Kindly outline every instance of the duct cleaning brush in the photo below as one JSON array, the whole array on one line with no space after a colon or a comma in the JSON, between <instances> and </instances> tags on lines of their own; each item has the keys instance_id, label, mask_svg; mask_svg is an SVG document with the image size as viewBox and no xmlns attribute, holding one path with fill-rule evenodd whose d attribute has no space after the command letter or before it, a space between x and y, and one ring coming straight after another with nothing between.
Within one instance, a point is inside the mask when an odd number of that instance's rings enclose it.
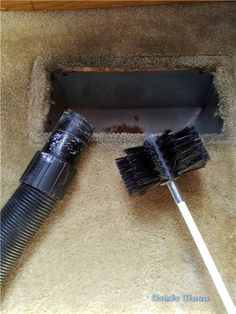
<instances>
[{"instance_id":1,"label":"duct cleaning brush","mask_svg":"<svg viewBox=\"0 0 236 314\"><path fill-rule=\"evenodd\" d=\"M222 279L197 226L194 221L191 214L177 185L175 179L187 172L204 167L210 158L197 132L193 126L188 126L176 133L169 130L164 131L162 135L159 136L151 134L145 140L143 146L136 147L125 149L126 156L121 158L117 158L116 161L119 171L124 181L127 190L130 195L137 193L141 194L157 185L167 184L173 198L179 209L192 236L203 259L217 290L228 313L236 313L235 307Z\"/></svg>"},{"instance_id":2,"label":"duct cleaning brush","mask_svg":"<svg viewBox=\"0 0 236 314\"><path fill-rule=\"evenodd\" d=\"M69 110L64 112L48 140L42 150L37 152L26 169L20 180L21 183L17 189L2 209L1 214L1 270L0 277L2 286L15 263L21 255L25 248L36 233L58 201L62 198L76 170L75 167L76 160L82 149L87 143L93 131L92 125L82 116Z\"/></svg>"}]
</instances>

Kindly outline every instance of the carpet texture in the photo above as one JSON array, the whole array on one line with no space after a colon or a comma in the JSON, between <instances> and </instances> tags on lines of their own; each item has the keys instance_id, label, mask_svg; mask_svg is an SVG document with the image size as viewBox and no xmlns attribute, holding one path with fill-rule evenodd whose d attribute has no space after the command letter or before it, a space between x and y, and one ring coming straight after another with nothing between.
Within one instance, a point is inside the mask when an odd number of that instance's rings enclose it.
<instances>
[{"instance_id":1,"label":"carpet texture","mask_svg":"<svg viewBox=\"0 0 236 314\"><path fill-rule=\"evenodd\" d=\"M211 160L206 168L183 177L178 181L187 202L233 298L236 303L236 272L235 268L236 236L236 195L235 191L236 157L235 131L236 127L236 96L235 92L236 64L236 4L216 4L178 5L114 9L88 10L62 12L2 13L1 116L1 149L2 153L1 172L1 200L3 205L17 186L19 178L36 150L40 148L46 136L42 127L49 108L50 71L61 66L119 66L132 67L132 59L136 68L141 67L141 61L148 66L175 68L201 67L215 73L215 83L218 88L225 124L224 134L205 138ZM2 293L2 313L194 313L223 313L224 309L188 231L166 187L158 188L141 197L128 197L113 160L122 155L123 148L142 143L143 135L96 135L78 164L79 170L65 198L53 212L18 263ZM152 294L167 295L181 295L185 293L209 296L209 302L152 302Z\"/></svg>"}]
</instances>

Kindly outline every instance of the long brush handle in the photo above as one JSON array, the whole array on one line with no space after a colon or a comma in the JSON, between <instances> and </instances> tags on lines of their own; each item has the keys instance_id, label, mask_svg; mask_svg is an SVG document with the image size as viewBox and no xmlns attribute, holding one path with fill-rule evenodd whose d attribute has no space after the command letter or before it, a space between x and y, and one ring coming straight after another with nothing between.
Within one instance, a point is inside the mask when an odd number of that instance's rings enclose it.
<instances>
[{"instance_id":1,"label":"long brush handle","mask_svg":"<svg viewBox=\"0 0 236 314\"><path fill-rule=\"evenodd\" d=\"M223 281L219 272L214 262L197 226L194 221L192 216L177 185L174 181L169 181L167 184L170 191L184 219L192 236L203 259L210 275L220 296L223 303L228 314L236 314L236 309Z\"/></svg>"}]
</instances>

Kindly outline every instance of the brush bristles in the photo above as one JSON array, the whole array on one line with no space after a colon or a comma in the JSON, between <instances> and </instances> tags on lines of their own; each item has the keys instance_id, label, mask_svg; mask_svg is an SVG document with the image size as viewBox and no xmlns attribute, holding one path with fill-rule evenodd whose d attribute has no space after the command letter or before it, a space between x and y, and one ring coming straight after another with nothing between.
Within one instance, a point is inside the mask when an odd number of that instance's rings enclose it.
<instances>
[{"instance_id":1,"label":"brush bristles","mask_svg":"<svg viewBox=\"0 0 236 314\"><path fill-rule=\"evenodd\" d=\"M175 167L175 171L176 177L184 173L204 167L210 158L197 132L194 127L187 127L181 131L174 134L175 158L176 163Z\"/></svg>"},{"instance_id":2,"label":"brush bristles","mask_svg":"<svg viewBox=\"0 0 236 314\"><path fill-rule=\"evenodd\" d=\"M210 158L197 132L193 126L189 126L176 133L172 133L170 130L166 130L161 136L149 136L145 141L143 146L130 148L125 150L126 156L121 158L116 159L116 162L129 194L142 193L156 185L160 185L181 175L184 173L204 167Z\"/></svg>"},{"instance_id":3,"label":"brush bristles","mask_svg":"<svg viewBox=\"0 0 236 314\"><path fill-rule=\"evenodd\" d=\"M145 191L154 184L158 183L160 180L158 173L154 168L154 165L146 149L142 146L136 147L124 150L128 156L116 159L116 162L120 173L124 181L127 190L130 195L137 192L141 193Z\"/></svg>"}]
</instances>

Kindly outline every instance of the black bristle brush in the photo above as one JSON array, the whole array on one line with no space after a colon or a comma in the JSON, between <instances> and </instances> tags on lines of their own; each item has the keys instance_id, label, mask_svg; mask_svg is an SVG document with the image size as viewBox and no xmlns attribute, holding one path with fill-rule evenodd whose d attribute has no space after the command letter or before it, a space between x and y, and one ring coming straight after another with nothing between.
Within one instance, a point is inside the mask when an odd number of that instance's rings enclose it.
<instances>
[{"instance_id":1,"label":"black bristle brush","mask_svg":"<svg viewBox=\"0 0 236 314\"><path fill-rule=\"evenodd\" d=\"M169 130L164 131L162 135L159 136L151 134L146 138L142 146L125 149L126 156L116 159L117 166L122 177L129 195L137 193L141 194L157 185L167 184L170 191L185 221L202 257L226 309L228 313L236 313L235 307L221 277L202 237L196 225L180 191L175 181L175 179L187 172L205 167L206 163L210 158L194 126L188 126L178 132L174 133Z\"/></svg>"}]
</instances>

